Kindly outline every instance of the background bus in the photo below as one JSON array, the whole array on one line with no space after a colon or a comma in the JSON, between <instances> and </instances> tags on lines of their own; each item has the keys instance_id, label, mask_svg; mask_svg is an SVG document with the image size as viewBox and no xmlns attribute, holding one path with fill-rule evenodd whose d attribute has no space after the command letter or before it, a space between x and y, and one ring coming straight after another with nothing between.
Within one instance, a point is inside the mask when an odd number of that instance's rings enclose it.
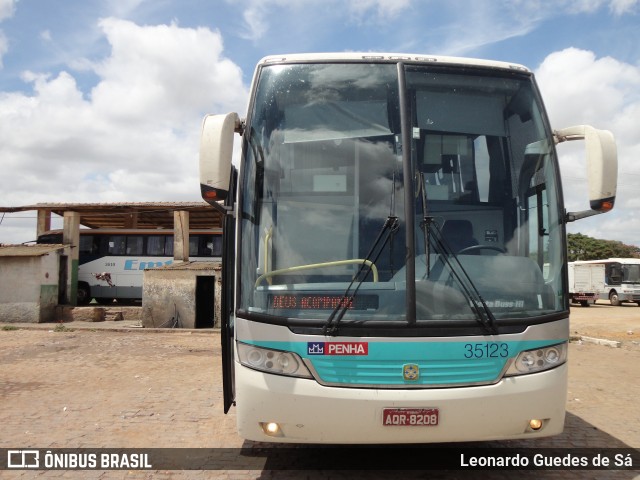
<instances>
[{"instance_id":1,"label":"background bus","mask_svg":"<svg viewBox=\"0 0 640 480\"><path fill-rule=\"evenodd\" d=\"M612 133L585 126L551 130L532 73L522 66L484 60L406 55L344 53L267 57L257 65L246 120L233 113L204 118L201 140L200 177L202 197L224 214L221 331L225 412L235 405L239 435L255 441L302 443L415 443L493 440L554 435L563 430L566 403L569 314L565 223L613 208L618 165ZM590 210L565 213L555 143L585 138L588 166ZM238 171L232 163L234 131L243 136Z\"/></svg>"},{"instance_id":2,"label":"background bus","mask_svg":"<svg viewBox=\"0 0 640 480\"><path fill-rule=\"evenodd\" d=\"M573 262L577 264L595 264L604 265L605 271L605 280L604 289L600 294L599 298L603 300L609 300L612 306L619 306L623 303L635 303L640 306L640 259L636 258L611 258L602 260L581 261Z\"/></svg>"},{"instance_id":3,"label":"background bus","mask_svg":"<svg viewBox=\"0 0 640 480\"><path fill-rule=\"evenodd\" d=\"M129 303L142 299L143 273L145 269L173 264L173 251L174 235L173 230L125 229L80 229L78 285L77 305L86 305L94 298L98 303L109 304L115 299L120 303ZM189 250L190 260L199 261L220 261L222 253L222 230L191 230L189 237ZM56 244L62 242L62 230L48 231L37 238L38 243Z\"/></svg>"}]
</instances>

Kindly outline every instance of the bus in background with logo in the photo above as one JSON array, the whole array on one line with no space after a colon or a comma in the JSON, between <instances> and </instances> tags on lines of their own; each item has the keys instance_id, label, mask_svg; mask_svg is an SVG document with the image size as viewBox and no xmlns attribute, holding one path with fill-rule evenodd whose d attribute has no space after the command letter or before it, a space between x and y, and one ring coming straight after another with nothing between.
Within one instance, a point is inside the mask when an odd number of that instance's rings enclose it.
<instances>
[{"instance_id":1,"label":"bus in background with logo","mask_svg":"<svg viewBox=\"0 0 640 480\"><path fill-rule=\"evenodd\" d=\"M617 158L613 134L586 125L552 131L531 71L520 65L483 60L405 55L343 53L267 57L258 63L252 85L247 116L243 120L235 113L205 117L201 131L200 178L202 197L225 215L223 246L222 351L225 413L235 404L239 435L246 439L271 442L361 444L447 442L526 438L554 435L564 430L569 316L565 223L612 209L616 192ZM575 139L585 139L590 209L565 213L555 144ZM232 161L235 132L241 136L242 149L237 166Z\"/></svg>"},{"instance_id":2,"label":"bus in background with logo","mask_svg":"<svg viewBox=\"0 0 640 480\"><path fill-rule=\"evenodd\" d=\"M173 252L174 234L173 230L127 229L80 229L77 305L86 305L93 299L102 304L109 304L115 301L126 304L142 299L143 275L145 269L173 264ZM205 230L190 230L189 243L190 261L221 261L222 249L222 229L209 229ZM62 243L62 230L53 230L39 236L36 243L55 244Z\"/></svg>"},{"instance_id":3,"label":"bus in background with logo","mask_svg":"<svg viewBox=\"0 0 640 480\"><path fill-rule=\"evenodd\" d=\"M610 301L611 305L615 306L619 306L623 303L635 303L640 306L640 259L636 258L610 258L601 260L578 261L574 264L600 265L604 266L604 289L599 295L600 299Z\"/></svg>"}]
</instances>

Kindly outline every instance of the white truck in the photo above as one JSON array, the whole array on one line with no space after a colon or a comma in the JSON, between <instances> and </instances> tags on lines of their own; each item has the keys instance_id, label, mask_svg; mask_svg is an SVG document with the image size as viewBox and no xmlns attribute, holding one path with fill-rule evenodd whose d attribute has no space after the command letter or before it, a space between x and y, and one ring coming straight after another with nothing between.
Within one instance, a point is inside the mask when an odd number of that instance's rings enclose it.
<instances>
[{"instance_id":1,"label":"white truck","mask_svg":"<svg viewBox=\"0 0 640 480\"><path fill-rule=\"evenodd\" d=\"M605 266L600 264L577 262L569 262L568 267L569 290L570 300L573 303L579 303L585 307L596 301L601 293L605 292Z\"/></svg>"}]
</instances>

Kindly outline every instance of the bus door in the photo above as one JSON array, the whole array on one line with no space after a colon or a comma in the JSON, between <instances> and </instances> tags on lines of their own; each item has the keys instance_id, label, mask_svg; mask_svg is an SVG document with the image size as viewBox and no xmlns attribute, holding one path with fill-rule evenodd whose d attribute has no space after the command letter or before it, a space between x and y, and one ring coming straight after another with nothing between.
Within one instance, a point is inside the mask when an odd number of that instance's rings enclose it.
<instances>
[{"instance_id":1,"label":"bus door","mask_svg":"<svg viewBox=\"0 0 640 480\"><path fill-rule=\"evenodd\" d=\"M234 358L234 344L235 334L234 330L235 316L234 301L235 283L235 255L232 253L236 251L235 218L232 214L224 216L223 235L222 278L223 291L221 297L221 317L220 321L221 331L221 345L224 413L226 414L235 401ZM225 206L232 206L234 202L237 179L237 170L232 168L229 193L225 201Z\"/></svg>"}]
</instances>

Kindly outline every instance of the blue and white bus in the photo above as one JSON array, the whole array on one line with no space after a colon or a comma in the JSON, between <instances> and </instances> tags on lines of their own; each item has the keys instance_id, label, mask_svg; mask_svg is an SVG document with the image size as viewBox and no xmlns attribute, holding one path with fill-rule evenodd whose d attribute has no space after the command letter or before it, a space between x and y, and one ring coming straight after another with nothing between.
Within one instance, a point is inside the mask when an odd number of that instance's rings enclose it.
<instances>
[{"instance_id":1,"label":"blue and white bus","mask_svg":"<svg viewBox=\"0 0 640 480\"><path fill-rule=\"evenodd\" d=\"M80 229L77 305L87 305L93 298L99 303L109 304L116 300L120 303L130 303L142 299L143 275L144 269L173 264L173 254L174 234L173 230L127 229ZM206 230L191 230L189 236L189 247L190 259L196 261L221 261L222 249L222 229L208 229ZM57 244L62 243L62 230L48 231L38 237L37 243Z\"/></svg>"},{"instance_id":2,"label":"blue and white bus","mask_svg":"<svg viewBox=\"0 0 640 480\"><path fill-rule=\"evenodd\" d=\"M202 198L226 214L223 245L222 341L225 412L235 405L239 435L247 439L273 442L358 444L446 442L540 437L561 433L565 416L569 314L565 223L612 209L615 200L617 167L615 142L611 133L584 126L552 131L531 71L520 65L462 58L349 53L271 56L258 62L246 119L234 113L204 118L200 156ZM591 208L565 213L555 143L585 139ZM241 135L242 149L238 164L231 163L235 131Z\"/></svg>"}]
</instances>

